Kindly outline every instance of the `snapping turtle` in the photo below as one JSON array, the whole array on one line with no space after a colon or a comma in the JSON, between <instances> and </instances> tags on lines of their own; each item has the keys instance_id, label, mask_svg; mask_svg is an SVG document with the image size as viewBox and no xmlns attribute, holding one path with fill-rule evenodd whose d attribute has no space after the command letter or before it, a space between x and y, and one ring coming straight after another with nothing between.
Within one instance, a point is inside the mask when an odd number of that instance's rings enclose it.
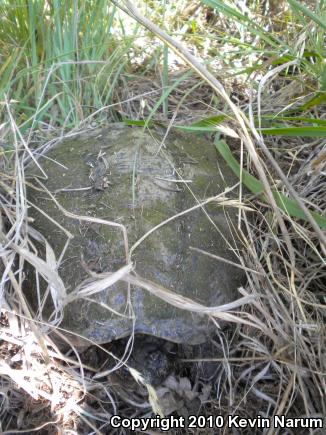
<instances>
[{"instance_id":1,"label":"snapping turtle","mask_svg":"<svg viewBox=\"0 0 326 435\"><path fill-rule=\"evenodd\" d=\"M130 127L120 124L112 124L108 128L92 130L61 142L38 161L49 178L45 182L46 187L63 207L76 215L96 217L122 224L126 227L130 246L151 229L176 214L181 214L154 231L133 251L131 259L139 276L207 306L216 306L235 300L236 290L243 280L242 271L228 263L220 262L191 248L198 248L236 262L232 248L236 248L229 225L236 222L236 209L230 207L224 208L213 201L202 207L197 205L210 197L223 193L226 187L234 185L237 180L222 161L217 162L217 155L211 144L194 136L174 132L170 133L162 146L163 131L158 130L147 133L137 127ZM137 285L132 285L129 295L126 282L118 281L113 287L66 305L62 327L98 343L105 343L130 335L133 331L163 338L177 343L198 344L206 340L214 326L207 316L180 309L163 301ZM116 271L126 262L125 249L121 228L72 218L63 214L46 192L28 188L28 198L54 220L72 233L73 237L60 263L59 273L69 293L89 276L89 270L99 273ZM65 234L40 212L32 208L30 213L34 219L34 227L46 237L58 258L66 242ZM28 170L31 183L35 184L31 178L39 172L35 166ZM134 318L127 308L128 294L133 308ZM192 211L182 214L186 210L193 207Z\"/></svg>"}]
</instances>

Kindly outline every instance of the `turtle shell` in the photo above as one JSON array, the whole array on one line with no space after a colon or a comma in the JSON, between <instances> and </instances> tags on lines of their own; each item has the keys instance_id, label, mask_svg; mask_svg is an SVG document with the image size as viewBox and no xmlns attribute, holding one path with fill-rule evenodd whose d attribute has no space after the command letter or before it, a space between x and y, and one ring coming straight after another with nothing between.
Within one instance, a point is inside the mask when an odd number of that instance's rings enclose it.
<instances>
[{"instance_id":1,"label":"turtle shell","mask_svg":"<svg viewBox=\"0 0 326 435\"><path fill-rule=\"evenodd\" d=\"M164 130L145 132L141 128L115 124L106 128L90 130L73 138L65 139L38 161L49 178L43 183L65 209L76 215L95 217L125 225L130 246L162 222L178 215L151 233L133 250L131 258L137 275L203 305L215 306L232 301L237 297L237 288L243 281L243 271L229 263L218 261L191 248L197 248L235 262L234 230L237 216L237 208L224 207L213 201L199 208L198 204L213 196L221 194L238 181L217 154L212 144L195 136L182 133L170 132L162 145ZM208 317L171 305L137 284L131 285L129 293L127 282L120 281L104 290L66 305L61 326L67 330L98 343L105 343L127 336L133 332L148 334L179 343L198 344L206 341L215 325ZM44 214L31 207L30 214L34 219L34 227L45 236L59 258L67 240L61 229L44 215L49 216L73 235L61 261L58 271L68 291L73 291L89 277L89 270L99 273L116 271L126 263L125 245L121 228L68 217L59 209L46 192L29 188L28 197ZM40 173L35 166L27 170L30 177ZM183 212L193 207L192 212Z\"/></svg>"}]
</instances>

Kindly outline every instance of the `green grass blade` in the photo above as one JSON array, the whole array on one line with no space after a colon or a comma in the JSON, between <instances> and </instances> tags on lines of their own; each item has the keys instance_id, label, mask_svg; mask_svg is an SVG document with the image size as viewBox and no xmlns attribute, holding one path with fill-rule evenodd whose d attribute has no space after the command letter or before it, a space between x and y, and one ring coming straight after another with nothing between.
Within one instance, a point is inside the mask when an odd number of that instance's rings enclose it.
<instances>
[{"instance_id":1,"label":"green grass blade","mask_svg":"<svg viewBox=\"0 0 326 435\"><path fill-rule=\"evenodd\" d=\"M258 130L264 135L280 136L301 137L326 137L326 126L304 126L302 127L288 127L266 128L262 128Z\"/></svg>"},{"instance_id":2,"label":"green grass blade","mask_svg":"<svg viewBox=\"0 0 326 435\"><path fill-rule=\"evenodd\" d=\"M227 117L227 115L218 115L216 116L215 116L204 118L189 125L174 125L173 127L180 130L184 131L193 132L203 132L201 133L208 132L206 133L216 132L216 126L217 126L223 122Z\"/></svg>"},{"instance_id":3,"label":"green grass blade","mask_svg":"<svg viewBox=\"0 0 326 435\"><path fill-rule=\"evenodd\" d=\"M300 12L301 13L312 20L321 27L326 30L326 23L322 20L315 14L312 11L302 4L302 2L298 2L297 0L288 0L288 2L296 12Z\"/></svg>"},{"instance_id":4,"label":"green grass blade","mask_svg":"<svg viewBox=\"0 0 326 435\"><path fill-rule=\"evenodd\" d=\"M299 137L326 137L326 120L315 120L318 125L318 123L322 126L310 126L288 127L279 126L279 127L262 128L259 130L262 134L267 135ZM227 118L227 115L218 115L220 116L215 116L204 119L189 125L177 125L173 127L184 131L195 132L216 132L216 127ZM315 119L307 118L303 118L289 117L286 119L299 120L308 120L313 123ZM276 121L281 119L275 118Z\"/></svg>"},{"instance_id":5,"label":"green grass blade","mask_svg":"<svg viewBox=\"0 0 326 435\"><path fill-rule=\"evenodd\" d=\"M253 34L258 36L268 44L275 48L279 46L280 44L284 45L284 42L281 42L277 37L272 35L266 31L247 16L242 13L238 10L228 5L224 1L214 0L200 0L205 4L217 10L222 13L227 17L228 17L242 25L247 27L248 31L249 31Z\"/></svg>"},{"instance_id":6,"label":"green grass blade","mask_svg":"<svg viewBox=\"0 0 326 435\"><path fill-rule=\"evenodd\" d=\"M296 201L288 198L277 191L273 190L273 195L278 206L282 210L290 216L298 218L307 221L306 217L302 210ZM226 142L222 140L218 140L215 144L218 151L222 156L234 173L240 178L241 169L239 164L232 153ZM260 195L264 201L263 191L264 193L263 185L260 181L250 174L246 170L242 169L242 182L252 193ZM321 229L326 229L326 218L313 211L309 211Z\"/></svg>"},{"instance_id":7,"label":"green grass blade","mask_svg":"<svg viewBox=\"0 0 326 435\"><path fill-rule=\"evenodd\" d=\"M314 97L309 100L300 107L297 109L303 111L322 105L324 105L326 102L326 92L318 92Z\"/></svg>"},{"instance_id":8,"label":"green grass blade","mask_svg":"<svg viewBox=\"0 0 326 435\"><path fill-rule=\"evenodd\" d=\"M147 122L144 120L135 120L131 119L123 118L123 122L125 125L132 126L150 127L154 126L157 122L151 121Z\"/></svg>"},{"instance_id":9,"label":"green grass blade","mask_svg":"<svg viewBox=\"0 0 326 435\"><path fill-rule=\"evenodd\" d=\"M10 88L10 86L16 72L17 65L18 65L23 55L23 49L15 48L13 51L4 62L4 63L0 65L0 96Z\"/></svg>"},{"instance_id":10,"label":"green grass blade","mask_svg":"<svg viewBox=\"0 0 326 435\"><path fill-rule=\"evenodd\" d=\"M326 91L326 63L325 63L321 77L321 89L322 91Z\"/></svg>"},{"instance_id":11,"label":"green grass blade","mask_svg":"<svg viewBox=\"0 0 326 435\"><path fill-rule=\"evenodd\" d=\"M283 116L267 115L263 115L261 119L268 120L279 122L286 122L303 123L301 122L325 126L326 126L326 120L324 119L306 117L288 116Z\"/></svg>"},{"instance_id":12,"label":"green grass blade","mask_svg":"<svg viewBox=\"0 0 326 435\"><path fill-rule=\"evenodd\" d=\"M205 118L204 118L189 125L189 127L211 127L217 125L218 125L222 122L227 118L227 115L221 114L223 115L218 115Z\"/></svg>"},{"instance_id":13,"label":"green grass blade","mask_svg":"<svg viewBox=\"0 0 326 435\"><path fill-rule=\"evenodd\" d=\"M217 132L217 128L213 126L209 127L210 126L202 126L204 127L196 126L190 126L176 125L172 127L174 128L183 131L191 132L196 133L196 132L207 133L215 133Z\"/></svg>"}]
</instances>

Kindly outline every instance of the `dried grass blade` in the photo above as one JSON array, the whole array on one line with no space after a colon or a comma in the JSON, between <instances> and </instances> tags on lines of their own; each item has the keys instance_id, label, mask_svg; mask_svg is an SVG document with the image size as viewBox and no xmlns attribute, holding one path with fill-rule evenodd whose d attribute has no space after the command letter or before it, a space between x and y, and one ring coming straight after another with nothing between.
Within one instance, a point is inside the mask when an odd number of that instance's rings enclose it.
<instances>
[{"instance_id":1,"label":"dried grass blade","mask_svg":"<svg viewBox=\"0 0 326 435\"><path fill-rule=\"evenodd\" d=\"M28 262L37 270L55 291L55 298L54 303L56 300L58 309L62 308L63 302L67 295L66 291L65 286L57 271L53 269L43 260L31 252L24 248L19 247L13 243L11 243L11 247Z\"/></svg>"},{"instance_id":2,"label":"dried grass blade","mask_svg":"<svg viewBox=\"0 0 326 435\"><path fill-rule=\"evenodd\" d=\"M146 290L168 303L181 309L208 315L224 320L226 319L239 322L239 318L230 313L226 313L226 311L235 309L251 302L256 297L249 295L241 298L233 302L215 307L207 307L191 299L176 293L153 282L130 274L128 274L122 279L124 280L132 285L138 286Z\"/></svg>"},{"instance_id":3,"label":"dried grass blade","mask_svg":"<svg viewBox=\"0 0 326 435\"><path fill-rule=\"evenodd\" d=\"M70 303L79 297L87 297L91 295L95 294L107 289L113 285L118 281L122 279L129 273L133 270L132 262L120 268L117 272L111 273L95 275L98 278L93 279L92 282L84 282L79 285L76 289L67 296L65 300L65 304Z\"/></svg>"}]
</instances>

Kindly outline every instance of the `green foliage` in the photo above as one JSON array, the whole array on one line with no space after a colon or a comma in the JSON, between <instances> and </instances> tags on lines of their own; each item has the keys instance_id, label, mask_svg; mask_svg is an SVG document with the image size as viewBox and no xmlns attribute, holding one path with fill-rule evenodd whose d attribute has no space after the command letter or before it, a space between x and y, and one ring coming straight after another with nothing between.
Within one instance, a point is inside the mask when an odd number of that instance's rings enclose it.
<instances>
[{"instance_id":1,"label":"green foliage","mask_svg":"<svg viewBox=\"0 0 326 435\"><path fill-rule=\"evenodd\" d=\"M263 194L264 190L261 182L244 169L241 170L240 165L234 157L226 142L222 140L218 140L216 143L216 148L228 164L232 170L241 180L244 185L253 193L260 196L262 200L266 201L266 200ZM306 217L302 210L295 200L290 199L276 190L273 190L273 195L278 207L290 216L298 218L307 221ZM311 214L321 229L326 229L326 218L311 210Z\"/></svg>"},{"instance_id":2,"label":"green foliage","mask_svg":"<svg viewBox=\"0 0 326 435\"><path fill-rule=\"evenodd\" d=\"M258 24L254 19L252 19L246 14L240 11L236 4L233 6L229 6L225 1L215 0L202 0L202 3L206 4L211 7L215 9L217 13L222 14L229 18L231 22L234 22L246 29L249 34L257 36L265 43L272 47L276 48L281 44L285 44L274 35L270 34L270 32L266 31L263 26ZM238 28L240 33L242 28Z\"/></svg>"},{"instance_id":3,"label":"green foliage","mask_svg":"<svg viewBox=\"0 0 326 435\"><path fill-rule=\"evenodd\" d=\"M275 21L280 21L279 26L283 26L278 33L274 32L266 17L257 18L255 6L262 7L262 2L249 2L247 10L240 9L239 2L235 1L226 2L218 0L202 0L202 3L213 8L216 15L226 17L232 30L232 37L226 40L238 49L245 47L248 56L254 53L267 59L263 62L259 61L248 66L240 72L247 74L260 70L264 71L266 65L283 65L287 62L297 60L297 66L285 69L282 74L297 80L307 79L307 84L318 82L318 88L312 98L301 106L301 112L325 103L326 77L326 67L325 62L326 54L325 41L326 19L326 5L325 1L317 2L314 11L297 0L291 0L280 2L279 6L283 5L282 22L278 17ZM274 20L272 9L266 12ZM303 42L306 49L302 50Z\"/></svg>"},{"instance_id":4,"label":"green foliage","mask_svg":"<svg viewBox=\"0 0 326 435\"><path fill-rule=\"evenodd\" d=\"M322 14L320 10L319 10L317 14L313 12L301 2L299 2L296 0L288 0L289 5L290 4L294 11L295 11L299 14L301 13L305 19L306 18L310 19L313 21L319 26L326 31L325 9ZM318 8L318 3L323 4L323 2L316 2ZM321 13L321 15L318 14Z\"/></svg>"},{"instance_id":5,"label":"green foliage","mask_svg":"<svg viewBox=\"0 0 326 435\"><path fill-rule=\"evenodd\" d=\"M2 0L0 7L1 22L0 31L0 103L6 97L15 102L13 107L18 124L28 128L32 123L43 122L58 126L75 126L95 110L111 104L121 74L129 72L138 50L133 45L138 32L131 33L129 24L110 2L103 0L74 0L67 2L60 0L18 0L14 2ZM325 2L317 2L315 11L296 0L288 1L283 16L283 31L273 32L261 12L262 3L258 2L249 2L246 10L237 1L202 0L202 4L212 8L215 14L228 20L230 31L207 26L191 12L183 14L184 10L196 11L199 7L182 0L177 2L165 1L157 4L148 0L144 2L144 9L152 8L151 17L172 34L177 34L200 50L208 46L207 62L223 62L227 67L225 71L228 76L240 75L250 77L257 71L266 72L266 66L276 67L292 60L298 60L298 66L293 69L287 69L282 73L296 80L306 80L311 95L311 84L318 83L318 87L309 100L304 102L299 110L306 111L325 104L326 74L324 37L326 10ZM155 68L156 63L162 64L162 81L163 89L161 98L150 114L151 119L162 106L164 114L168 116L168 97L178 84L169 82L168 73L169 52L167 46L158 45L153 51L145 65ZM301 34L305 34L305 47L303 51L296 41ZM225 47L222 52L217 47ZM111 117L116 117L112 110Z\"/></svg>"},{"instance_id":6,"label":"green foliage","mask_svg":"<svg viewBox=\"0 0 326 435\"><path fill-rule=\"evenodd\" d=\"M264 135L282 136L303 137L326 137L326 127L322 126L306 126L302 127L287 127L267 128L263 128L259 131Z\"/></svg>"},{"instance_id":7,"label":"green foliage","mask_svg":"<svg viewBox=\"0 0 326 435\"><path fill-rule=\"evenodd\" d=\"M6 93L15 102L15 114L19 121L26 122L26 128L30 125L32 116L37 114L37 120L56 125L74 126L97 108L110 104L119 76L125 69L128 60L126 55L132 43L132 39L122 39L118 44L119 23L116 19L116 9L110 3L103 0L76 0L69 2L54 0L50 2L39 0L19 0L12 2L4 0L0 5L0 14L2 18L0 29L0 49L3 55L0 71L0 101ZM51 104L45 105L45 100L51 100Z\"/></svg>"},{"instance_id":8,"label":"green foliage","mask_svg":"<svg viewBox=\"0 0 326 435\"><path fill-rule=\"evenodd\" d=\"M264 135L271 136L303 137L326 137L326 121L322 119L299 117L272 116L265 115L262 119L266 124L271 123L274 127L269 127L259 128L258 131ZM217 126L223 122L228 120L230 116L224 115L220 115L201 119L201 120L189 125L177 125L175 128L186 131L192 132L213 133L217 131ZM300 124L297 126L288 126L289 123L293 123ZM308 123L314 125L303 125Z\"/></svg>"}]
</instances>

